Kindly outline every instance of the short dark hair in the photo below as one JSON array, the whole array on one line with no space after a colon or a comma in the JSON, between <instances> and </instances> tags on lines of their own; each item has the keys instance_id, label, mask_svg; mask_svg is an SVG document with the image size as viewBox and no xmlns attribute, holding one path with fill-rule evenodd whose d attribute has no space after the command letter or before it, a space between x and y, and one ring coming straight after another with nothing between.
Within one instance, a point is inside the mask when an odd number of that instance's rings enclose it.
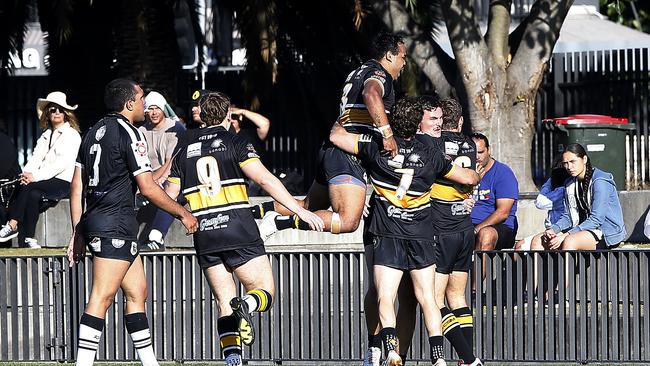
<instances>
[{"instance_id":1,"label":"short dark hair","mask_svg":"<svg viewBox=\"0 0 650 366\"><path fill-rule=\"evenodd\" d=\"M462 107L458 101L454 98L447 98L440 101L441 106L443 111L443 117L442 130L453 130L458 128L460 119L462 116Z\"/></svg>"},{"instance_id":2,"label":"short dark hair","mask_svg":"<svg viewBox=\"0 0 650 366\"><path fill-rule=\"evenodd\" d=\"M405 97L396 102L393 108L390 116L391 120L390 124L394 135L403 138L409 138L414 136L422 119L424 111L417 97Z\"/></svg>"},{"instance_id":3,"label":"short dark hair","mask_svg":"<svg viewBox=\"0 0 650 366\"><path fill-rule=\"evenodd\" d=\"M205 123L209 126L220 124L226 116L230 107L230 99L226 94L219 92L210 92L199 99L200 115L201 121Z\"/></svg>"},{"instance_id":4,"label":"short dark hair","mask_svg":"<svg viewBox=\"0 0 650 366\"><path fill-rule=\"evenodd\" d=\"M118 112L123 110L126 103L130 100L134 100L137 94L136 89L137 83L132 80L123 78L118 78L108 83L105 88L104 98L104 102L107 109L112 112Z\"/></svg>"},{"instance_id":5,"label":"short dark hair","mask_svg":"<svg viewBox=\"0 0 650 366\"><path fill-rule=\"evenodd\" d=\"M387 52L396 55L399 53L399 45L405 43L402 37L395 34L383 32L375 37L371 45L371 58L378 60L382 59Z\"/></svg>"},{"instance_id":6,"label":"short dark hair","mask_svg":"<svg viewBox=\"0 0 650 366\"><path fill-rule=\"evenodd\" d=\"M479 140L483 140L486 147L490 147L488 137L481 133L474 133L470 136L474 139Z\"/></svg>"},{"instance_id":7,"label":"short dark hair","mask_svg":"<svg viewBox=\"0 0 650 366\"><path fill-rule=\"evenodd\" d=\"M422 95L417 97L418 101L421 105L423 111L431 110L442 107L441 106L440 104L440 100L437 96L433 95Z\"/></svg>"}]
</instances>

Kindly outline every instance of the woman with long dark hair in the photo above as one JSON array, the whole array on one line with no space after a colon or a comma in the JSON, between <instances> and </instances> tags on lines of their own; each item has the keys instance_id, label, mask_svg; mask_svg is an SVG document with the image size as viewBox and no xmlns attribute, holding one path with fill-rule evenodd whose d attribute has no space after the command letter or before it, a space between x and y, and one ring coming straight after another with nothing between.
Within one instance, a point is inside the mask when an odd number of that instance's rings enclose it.
<instances>
[{"instance_id":1,"label":"woman with long dark hair","mask_svg":"<svg viewBox=\"0 0 650 366\"><path fill-rule=\"evenodd\" d=\"M5 242L18 235L20 231L23 246L31 248L39 248L40 246L34 237L36 226L40 211L42 198L59 199L69 196L70 192L70 182L73 176L76 157L81 141L78 122L73 112L78 107L68 105L65 94L61 92L52 92L45 98L39 98L37 102L37 114L39 118L41 127L45 130L38 140L31 157L20 175L20 188L15 200L10 204L9 219L6 224L0 228L0 242Z\"/></svg>"},{"instance_id":2,"label":"woman with long dark hair","mask_svg":"<svg viewBox=\"0 0 650 366\"><path fill-rule=\"evenodd\" d=\"M565 211L555 224L546 230L542 238L542 246L547 249L554 250L590 250L611 248L617 246L627 235L624 224L622 211L615 183L612 174L593 167L585 150L580 144L574 143L567 145L562 155L562 164L570 176L565 182Z\"/></svg>"}]
</instances>

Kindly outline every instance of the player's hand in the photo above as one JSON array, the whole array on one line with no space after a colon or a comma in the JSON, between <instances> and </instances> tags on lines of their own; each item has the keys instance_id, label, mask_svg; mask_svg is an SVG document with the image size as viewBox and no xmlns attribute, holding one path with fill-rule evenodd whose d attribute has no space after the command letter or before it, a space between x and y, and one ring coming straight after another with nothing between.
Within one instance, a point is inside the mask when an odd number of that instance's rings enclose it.
<instances>
[{"instance_id":1,"label":"player's hand","mask_svg":"<svg viewBox=\"0 0 650 366\"><path fill-rule=\"evenodd\" d=\"M198 227L198 222L195 216L194 216L188 211L186 211L180 219L182 223L186 229L187 230L186 235L188 235L192 234L197 231Z\"/></svg>"},{"instance_id":2,"label":"player's hand","mask_svg":"<svg viewBox=\"0 0 650 366\"><path fill-rule=\"evenodd\" d=\"M483 165L479 164L477 164L476 167L476 171L479 175L481 179L482 179L485 173L485 171Z\"/></svg>"},{"instance_id":3,"label":"player's hand","mask_svg":"<svg viewBox=\"0 0 650 366\"><path fill-rule=\"evenodd\" d=\"M391 157L394 157L397 153L397 145L393 135L387 138L383 138L383 148L384 152L389 153Z\"/></svg>"},{"instance_id":4,"label":"player's hand","mask_svg":"<svg viewBox=\"0 0 650 366\"><path fill-rule=\"evenodd\" d=\"M367 201L364 205L363 209L363 213L362 213L364 218L367 218L369 216L370 212L369 213L370 203L368 202Z\"/></svg>"},{"instance_id":5,"label":"player's hand","mask_svg":"<svg viewBox=\"0 0 650 366\"><path fill-rule=\"evenodd\" d=\"M305 209L301 209L296 213L301 220L309 224L310 228L315 231L319 231L319 232L323 231L324 226L324 222L319 216L312 212Z\"/></svg>"},{"instance_id":6,"label":"player's hand","mask_svg":"<svg viewBox=\"0 0 650 366\"><path fill-rule=\"evenodd\" d=\"M69 262L69 266L71 267L82 259L84 258L86 250L85 242L84 241L83 236L78 230L74 230L72 236L69 241L69 244L67 250L67 255Z\"/></svg>"},{"instance_id":7,"label":"player's hand","mask_svg":"<svg viewBox=\"0 0 650 366\"><path fill-rule=\"evenodd\" d=\"M474 208L476 201L474 198L471 197L466 199L463 202L463 206L464 206L466 210L470 211Z\"/></svg>"}]
</instances>

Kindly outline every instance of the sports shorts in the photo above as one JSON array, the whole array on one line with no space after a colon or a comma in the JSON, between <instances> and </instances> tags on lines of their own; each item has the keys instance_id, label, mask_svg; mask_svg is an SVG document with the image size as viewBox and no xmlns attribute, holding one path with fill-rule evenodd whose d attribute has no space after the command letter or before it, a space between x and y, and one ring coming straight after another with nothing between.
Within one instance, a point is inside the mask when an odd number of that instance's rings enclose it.
<instances>
[{"instance_id":1,"label":"sports shorts","mask_svg":"<svg viewBox=\"0 0 650 366\"><path fill-rule=\"evenodd\" d=\"M443 233L434 236L434 240L436 244L435 249L436 272L444 274L449 274L455 271L468 272L472 264L472 257L475 244L475 237L472 226L464 231Z\"/></svg>"},{"instance_id":2,"label":"sports shorts","mask_svg":"<svg viewBox=\"0 0 650 366\"><path fill-rule=\"evenodd\" d=\"M86 237L85 240L88 250L92 253L94 257L109 259L123 260L132 263L139 253L138 243L134 240L129 240L109 238L91 237Z\"/></svg>"},{"instance_id":3,"label":"sports shorts","mask_svg":"<svg viewBox=\"0 0 650 366\"><path fill-rule=\"evenodd\" d=\"M515 244L516 231L510 228L501 222L500 224L493 225L489 226L493 228L497 231L498 237L495 248L495 250L510 249L514 248Z\"/></svg>"},{"instance_id":4,"label":"sports shorts","mask_svg":"<svg viewBox=\"0 0 650 366\"><path fill-rule=\"evenodd\" d=\"M198 263L202 269L206 269L216 265L222 264L229 270L236 268L257 257L266 255L265 246L259 243L242 248L214 252L204 253L197 255Z\"/></svg>"},{"instance_id":5,"label":"sports shorts","mask_svg":"<svg viewBox=\"0 0 650 366\"><path fill-rule=\"evenodd\" d=\"M373 264L389 267L402 270L411 270L424 268L435 264L435 243L431 241L404 239L380 236L374 236L372 245L373 251Z\"/></svg>"},{"instance_id":6,"label":"sports shorts","mask_svg":"<svg viewBox=\"0 0 650 366\"><path fill-rule=\"evenodd\" d=\"M355 156L347 153L329 144L323 144L318 152L319 160L318 167L315 178L316 182L322 185L329 185L331 182L335 184L346 184L341 179L333 180L339 176L347 176L342 179L349 179L349 184L359 185L359 183L363 184L364 188L367 181L366 176L366 171L362 166L360 160Z\"/></svg>"}]
</instances>

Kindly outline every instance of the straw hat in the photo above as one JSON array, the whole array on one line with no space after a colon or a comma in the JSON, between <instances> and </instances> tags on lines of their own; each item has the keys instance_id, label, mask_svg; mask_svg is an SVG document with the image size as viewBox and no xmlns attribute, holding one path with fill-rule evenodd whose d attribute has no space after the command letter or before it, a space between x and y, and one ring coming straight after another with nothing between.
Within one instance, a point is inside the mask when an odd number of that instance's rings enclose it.
<instances>
[{"instance_id":1,"label":"straw hat","mask_svg":"<svg viewBox=\"0 0 650 366\"><path fill-rule=\"evenodd\" d=\"M39 120L44 112L44 108L51 103L56 104L68 110L76 110L79 105L70 106L67 102L67 98L65 93L57 91L48 94L46 98L39 98L37 102L37 113Z\"/></svg>"}]
</instances>

